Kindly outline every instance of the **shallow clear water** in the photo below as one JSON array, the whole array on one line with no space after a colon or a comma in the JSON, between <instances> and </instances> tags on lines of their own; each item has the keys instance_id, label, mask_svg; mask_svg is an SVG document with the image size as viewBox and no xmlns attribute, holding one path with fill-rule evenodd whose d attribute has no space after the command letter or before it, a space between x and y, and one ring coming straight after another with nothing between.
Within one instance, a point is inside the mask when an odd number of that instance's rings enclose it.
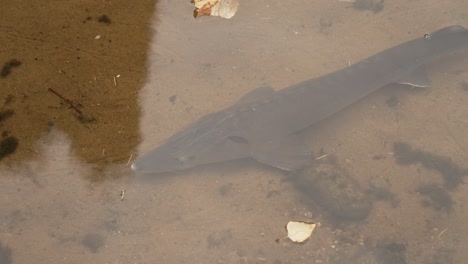
<instances>
[{"instance_id":1,"label":"shallow clear water","mask_svg":"<svg viewBox=\"0 0 468 264\"><path fill-rule=\"evenodd\" d=\"M249 91L265 84L278 89L336 70L392 46L452 24L468 25L468 4L464 1L358 1L359 5L348 1L322 0L318 1L246 1L241 3L237 14L230 20L212 17L193 19L190 1L139 2L129 6L125 1L30 4L10 1L0 13L8 22L0 26L0 62L10 69L0 80L0 126L2 145L0 168L0 263L400 263L462 263L467 258L468 232L465 221L468 217L465 177L468 166L468 97L467 80L468 49L435 61L426 66L433 84L428 90L394 86L384 88L306 132L307 143L317 155L329 155L310 169L334 180L322 182L285 174L254 162L224 164L204 167L164 177L134 175L128 165L138 154L148 151L185 126L202 116L232 104ZM310 239L301 246L287 241L284 227L289 220L320 222ZM449 183L459 175L462 182ZM350 207L361 209L347 213Z\"/></svg>"}]
</instances>

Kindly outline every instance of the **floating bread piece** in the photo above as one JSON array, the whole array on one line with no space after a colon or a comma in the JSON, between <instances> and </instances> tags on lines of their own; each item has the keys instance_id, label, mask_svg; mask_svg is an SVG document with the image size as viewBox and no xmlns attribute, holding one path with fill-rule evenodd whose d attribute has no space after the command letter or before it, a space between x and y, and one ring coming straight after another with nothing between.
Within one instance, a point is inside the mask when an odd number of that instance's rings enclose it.
<instances>
[{"instance_id":1,"label":"floating bread piece","mask_svg":"<svg viewBox=\"0 0 468 264\"><path fill-rule=\"evenodd\" d=\"M286 224L286 229L288 233L288 238L292 241L298 243L302 243L308 239L311 235L317 224L316 223L297 221L289 221L287 225Z\"/></svg>"},{"instance_id":2,"label":"floating bread piece","mask_svg":"<svg viewBox=\"0 0 468 264\"><path fill-rule=\"evenodd\" d=\"M229 19L233 17L237 11L239 4L238 0L193 0L196 9L194 11L194 17L207 16L217 16Z\"/></svg>"}]
</instances>

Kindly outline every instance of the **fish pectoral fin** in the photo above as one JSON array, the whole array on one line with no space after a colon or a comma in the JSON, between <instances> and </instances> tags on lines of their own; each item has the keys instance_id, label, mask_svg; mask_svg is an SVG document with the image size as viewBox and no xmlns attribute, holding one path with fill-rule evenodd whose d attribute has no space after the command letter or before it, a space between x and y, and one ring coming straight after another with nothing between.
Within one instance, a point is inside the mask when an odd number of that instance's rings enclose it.
<instances>
[{"instance_id":1,"label":"fish pectoral fin","mask_svg":"<svg viewBox=\"0 0 468 264\"><path fill-rule=\"evenodd\" d=\"M268 86L261 86L249 92L240 98L236 104L239 105L250 104L258 101L264 98L266 98L274 94L275 90L272 88Z\"/></svg>"},{"instance_id":2,"label":"fish pectoral fin","mask_svg":"<svg viewBox=\"0 0 468 264\"><path fill-rule=\"evenodd\" d=\"M403 84L418 87L429 87L431 84L431 82L427 76L426 72L424 67L420 67L415 71L410 74L411 75L406 76L396 83Z\"/></svg>"},{"instance_id":3,"label":"fish pectoral fin","mask_svg":"<svg viewBox=\"0 0 468 264\"><path fill-rule=\"evenodd\" d=\"M260 162L283 170L292 171L301 169L312 161L312 154L302 139L302 137L296 134L292 134L285 138L275 141L271 141L258 145L254 145L251 152L252 158Z\"/></svg>"}]
</instances>

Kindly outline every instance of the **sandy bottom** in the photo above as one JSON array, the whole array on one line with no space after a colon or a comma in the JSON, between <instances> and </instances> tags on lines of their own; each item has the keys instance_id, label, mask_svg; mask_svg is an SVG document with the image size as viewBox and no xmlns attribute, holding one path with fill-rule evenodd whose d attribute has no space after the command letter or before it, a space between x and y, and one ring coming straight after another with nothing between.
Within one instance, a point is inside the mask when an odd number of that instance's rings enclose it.
<instances>
[{"instance_id":1,"label":"sandy bottom","mask_svg":"<svg viewBox=\"0 0 468 264\"><path fill-rule=\"evenodd\" d=\"M49 28L70 27L87 34L88 52L78 57L100 63L83 65L69 59L71 51L76 52L77 37L51 39L59 30L40 41L49 49L37 61L50 66L46 58L55 58L51 68L31 66L35 55L21 56L23 50L42 49L23 30L35 27L26 19L16 19L24 28L15 30L16 26L0 27L17 44L0 49L0 62L10 66L10 72L0 82L9 91L0 95L5 102L0 112L8 114L0 120L1 141L12 144L11 137L18 139L17 150L4 155L0 161L0 263L377 263L420 263L437 264L463 263L468 257L467 196L468 140L468 71L468 50L445 57L426 66L433 86L425 90L390 85L305 132L311 150L320 155L328 155L301 174L289 175L253 162L237 162L200 168L166 177L134 175L126 162L140 152L145 152L199 117L230 105L250 90L265 84L277 89L336 70L394 45L451 24L468 25L467 1L361 1L357 2L322 0L318 1L247 1L240 4L238 13L230 20L209 17L193 19L190 1L159 1L155 12L150 3L123 8L125 3L105 2L105 8L94 10L85 6L44 5L24 15L56 10L71 14L81 11L67 23L60 19L43 22ZM287 241L284 227L289 220L320 222L311 238L301 246ZM104 13L113 23L98 20ZM115 36L111 43L102 32ZM66 99L48 91L49 86ZM99 75L90 74L98 69L102 70ZM70 102L83 113L82 118ZM102 30L85 29L84 25Z\"/></svg>"}]
</instances>

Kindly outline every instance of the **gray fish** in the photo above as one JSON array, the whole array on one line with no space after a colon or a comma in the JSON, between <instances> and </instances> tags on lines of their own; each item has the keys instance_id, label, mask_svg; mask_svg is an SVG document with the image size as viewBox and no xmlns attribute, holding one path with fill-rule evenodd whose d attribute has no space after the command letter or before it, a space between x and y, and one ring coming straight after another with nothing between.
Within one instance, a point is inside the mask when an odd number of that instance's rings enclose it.
<instances>
[{"instance_id":1,"label":"gray fish","mask_svg":"<svg viewBox=\"0 0 468 264\"><path fill-rule=\"evenodd\" d=\"M390 48L343 69L323 76L302 82L276 92L270 87L260 87L242 97L237 103L218 112L206 115L172 136L157 148L138 158L132 165L133 170L144 173L158 173L178 171L201 165L239 159L250 158L283 170L293 170L301 168L311 161L311 153L298 133L385 86L392 83L399 83L422 87L430 86L422 67L428 61L443 54L468 47L468 30L458 25L453 25Z\"/></svg>"}]
</instances>

